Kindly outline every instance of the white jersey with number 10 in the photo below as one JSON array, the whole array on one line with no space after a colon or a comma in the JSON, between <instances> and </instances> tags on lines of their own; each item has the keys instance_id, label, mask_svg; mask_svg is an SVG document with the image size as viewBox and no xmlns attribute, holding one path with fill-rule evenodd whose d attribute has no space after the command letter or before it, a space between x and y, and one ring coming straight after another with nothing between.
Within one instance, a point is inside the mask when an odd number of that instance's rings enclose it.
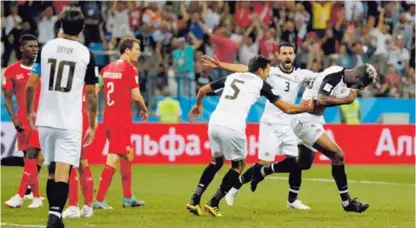
<instances>
[{"instance_id":1,"label":"white jersey with number 10","mask_svg":"<svg viewBox=\"0 0 416 228\"><path fill-rule=\"evenodd\" d=\"M39 52L32 71L41 76L41 90L37 116L36 125L46 127L75 130L81 132L82 130L82 100L84 84L94 84L98 82L98 68L96 68L95 59L94 55L83 45L77 41L63 38L57 38L46 43Z\"/></svg>"}]
</instances>

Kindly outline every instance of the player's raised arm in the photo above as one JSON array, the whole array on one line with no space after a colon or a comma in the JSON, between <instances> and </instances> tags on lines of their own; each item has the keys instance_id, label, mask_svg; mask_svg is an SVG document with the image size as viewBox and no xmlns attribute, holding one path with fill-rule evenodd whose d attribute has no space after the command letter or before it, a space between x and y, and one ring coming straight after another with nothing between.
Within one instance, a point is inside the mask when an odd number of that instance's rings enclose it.
<instances>
[{"instance_id":1,"label":"player's raised arm","mask_svg":"<svg viewBox=\"0 0 416 228\"><path fill-rule=\"evenodd\" d=\"M309 102L304 105L298 105L287 103L280 99L280 96L274 94L270 85L266 82L264 82L263 87L261 91L261 95L266 97L269 101L284 112L288 114L296 114L300 113L313 111L314 107L314 106L313 102Z\"/></svg>"},{"instance_id":2,"label":"player's raised arm","mask_svg":"<svg viewBox=\"0 0 416 228\"><path fill-rule=\"evenodd\" d=\"M202 65L207 67L216 68L221 68L229 71L236 72L248 72L248 66L241 64L235 64L227 63L219 61L217 57L216 56L213 58L209 56L205 55L201 57Z\"/></svg>"}]
</instances>

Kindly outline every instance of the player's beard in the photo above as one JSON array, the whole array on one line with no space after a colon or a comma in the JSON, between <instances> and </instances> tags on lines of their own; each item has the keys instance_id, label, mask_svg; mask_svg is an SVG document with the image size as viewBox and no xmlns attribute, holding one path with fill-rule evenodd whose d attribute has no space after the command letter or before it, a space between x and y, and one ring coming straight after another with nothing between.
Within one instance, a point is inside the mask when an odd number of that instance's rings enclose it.
<instances>
[{"instance_id":1,"label":"player's beard","mask_svg":"<svg viewBox=\"0 0 416 228\"><path fill-rule=\"evenodd\" d=\"M282 61L281 66L282 66L284 70L289 71L293 68L293 62L291 61Z\"/></svg>"}]
</instances>

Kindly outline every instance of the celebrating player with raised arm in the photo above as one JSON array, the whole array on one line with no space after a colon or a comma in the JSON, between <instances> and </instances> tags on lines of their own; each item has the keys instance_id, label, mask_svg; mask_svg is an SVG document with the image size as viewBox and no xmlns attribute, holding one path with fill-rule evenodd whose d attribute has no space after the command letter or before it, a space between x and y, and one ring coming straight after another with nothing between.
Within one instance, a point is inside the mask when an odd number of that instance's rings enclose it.
<instances>
[{"instance_id":1,"label":"celebrating player with raised arm","mask_svg":"<svg viewBox=\"0 0 416 228\"><path fill-rule=\"evenodd\" d=\"M43 162L43 159L39 142L39 138L37 130L32 129L27 121L25 95L26 84L29 79L33 63L38 51L38 45L36 37L27 33L20 38L20 42L22 54L22 59L6 68L3 81L3 88L6 108L11 118L17 132L18 150L24 152L24 169L19 188L17 194L4 203L6 207L17 208L22 206L24 197L25 198L30 186L33 193L33 201L28 208L37 208L42 206L42 201L40 197L39 188L38 173ZM40 89L37 87L34 104L34 110L37 110ZM12 98L13 94L16 96L18 109L15 115Z\"/></svg>"},{"instance_id":2,"label":"celebrating player with raised arm","mask_svg":"<svg viewBox=\"0 0 416 228\"><path fill-rule=\"evenodd\" d=\"M82 96L85 86L88 111L89 127L85 135L85 146L90 145L95 138L97 106L97 97L95 85L98 81L98 69L95 63L95 58L91 51L79 42L79 36L84 27L84 16L78 8L70 7L61 12L60 19L62 31L61 36L46 43L39 52L32 70L31 76L27 84L26 93L27 111L29 122L33 128L38 127L41 145L49 171L46 189L49 206L48 220L47 227L64 227L62 214L68 195L68 182L71 166L78 168L80 161L82 138L82 124L83 120L82 109ZM41 81L41 90L38 111L35 115L33 109L34 91L39 81Z\"/></svg>"},{"instance_id":3,"label":"celebrating player with raised arm","mask_svg":"<svg viewBox=\"0 0 416 228\"><path fill-rule=\"evenodd\" d=\"M224 159L231 160L231 168L224 177L218 190L209 202L204 206L205 210L213 216L222 216L219 210L219 202L235 184L238 180L238 178L245 165L245 159L247 154L245 129L246 127L246 118L251 106L257 101L260 96L264 96L274 105L286 113L293 114L307 112L313 110L313 103L302 105L300 106L287 103L281 99L281 97L273 93L270 85L264 81L269 75L270 67L269 60L262 56L255 56L249 62L248 73L234 73L223 79L211 83L201 88L198 93L196 104L192 109L189 114L191 120L202 113L202 103L203 99L207 93L224 88L219 102L215 110L210 117L208 133L212 151L212 162L207 166L202 175L190 202L186 205L186 209L190 212L196 215L201 215L200 199L203 193L213 179L218 170L223 166Z\"/></svg>"},{"instance_id":4,"label":"celebrating player with raised arm","mask_svg":"<svg viewBox=\"0 0 416 228\"><path fill-rule=\"evenodd\" d=\"M131 135L130 128L132 124L131 104L131 100L135 101L141 110L140 115L143 121L147 121L147 109L143 98L140 92L138 82L138 69L131 63L137 61L140 56L140 41L132 38L125 38L120 43L120 51L121 55L120 59L109 64L102 69L101 74L103 76L104 84L105 109L104 112L104 125L109 143L109 152L104 170L102 171L100 183L96 199L94 202L94 208L101 209L113 209L108 205L104 199L113 177L117 165L120 161L120 168L123 192L123 207L132 207L143 206L145 202L136 200L132 193L131 184L132 179L131 168L131 162L134 156L134 151L131 142Z\"/></svg>"},{"instance_id":5,"label":"celebrating player with raised arm","mask_svg":"<svg viewBox=\"0 0 416 228\"><path fill-rule=\"evenodd\" d=\"M277 171L284 173L289 172L289 190L287 203L287 207L297 209L306 210L311 208L297 199L301 184L302 169L296 165L296 158L298 154L298 140L290 125L293 115L288 115L268 101L266 101L265 109L260 121L259 132L259 150L258 155L259 163L265 165L269 165L274 163L276 154L286 155L286 158L280 163L284 166ZM279 95L284 102L295 103L298 94L301 87L315 79L319 75L309 70L295 68L293 64L296 56L295 46L290 43L284 42L279 45L277 56L280 62L277 66L270 67L270 75L266 80ZM245 72L249 69L246 65L238 64L231 64L218 61L218 59L207 56L202 56L202 65L214 68L220 68L235 72ZM243 184L250 182L253 172L254 165L245 171L239 178L240 181L229 191L225 198L228 205L233 205L235 197Z\"/></svg>"},{"instance_id":6,"label":"celebrating player with raised arm","mask_svg":"<svg viewBox=\"0 0 416 228\"><path fill-rule=\"evenodd\" d=\"M352 69L347 69L337 66L332 66L324 70L307 88L303 94L301 102L305 102L314 97L318 97L316 110L312 113L303 113L295 116L291 124L295 133L302 141L297 162L300 167L310 167L313 161L314 153L318 150L331 160L332 166L332 175L338 188L342 203L343 209L348 212L356 212L361 213L368 209L369 205L350 198L348 190L348 185L344 162L344 152L334 141L330 139L323 126L325 122L323 116L326 107L335 106L352 103L356 97L356 92L352 89L362 89L377 80L377 73L373 66L369 64L365 64ZM253 178L251 182L251 188L254 192L259 182L263 180L265 176L269 175L277 171L282 165L278 163L265 166L258 164L254 169Z\"/></svg>"}]
</instances>

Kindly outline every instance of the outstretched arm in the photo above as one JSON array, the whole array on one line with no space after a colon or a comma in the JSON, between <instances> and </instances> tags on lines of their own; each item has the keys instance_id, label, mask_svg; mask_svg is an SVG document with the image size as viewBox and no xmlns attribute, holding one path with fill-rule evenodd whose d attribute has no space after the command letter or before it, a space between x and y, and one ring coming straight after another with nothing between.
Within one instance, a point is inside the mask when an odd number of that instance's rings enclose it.
<instances>
[{"instance_id":1,"label":"outstretched arm","mask_svg":"<svg viewBox=\"0 0 416 228\"><path fill-rule=\"evenodd\" d=\"M248 72L248 66L241 64L235 64L222 62L218 60L217 56L213 57L215 58L205 55L201 57L202 65L208 67L215 68L219 68L234 72Z\"/></svg>"},{"instance_id":2,"label":"outstretched arm","mask_svg":"<svg viewBox=\"0 0 416 228\"><path fill-rule=\"evenodd\" d=\"M269 101L284 112L288 114L295 114L312 111L314 108L313 102L305 103L305 105L297 105L284 102L278 95L274 94L271 87L268 83L264 82L263 87L261 90L261 95L266 97Z\"/></svg>"}]
</instances>

